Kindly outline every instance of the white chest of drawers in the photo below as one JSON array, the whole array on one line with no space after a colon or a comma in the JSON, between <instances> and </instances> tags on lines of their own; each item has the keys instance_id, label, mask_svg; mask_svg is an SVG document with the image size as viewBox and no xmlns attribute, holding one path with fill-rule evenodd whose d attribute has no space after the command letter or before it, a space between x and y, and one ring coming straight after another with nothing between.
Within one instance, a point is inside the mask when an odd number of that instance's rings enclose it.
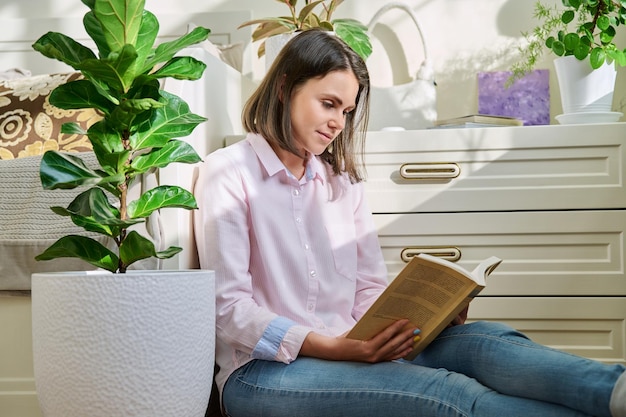
<instances>
[{"instance_id":1,"label":"white chest of drawers","mask_svg":"<svg viewBox=\"0 0 626 417\"><path fill-rule=\"evenodd\" d=\"M484 319L507 322L541 343L605 361L626 363L626 294L625 249L626 213L626 124L585 125L426 130L401 132L370 132L367 139L365 160L368 174L366 189L391 279L414 253L426 251L449 257L470 269L490 254L503 258L503 263L490 278L488 286L470 308L470 320Z\"/></svg>"}]
</instances>

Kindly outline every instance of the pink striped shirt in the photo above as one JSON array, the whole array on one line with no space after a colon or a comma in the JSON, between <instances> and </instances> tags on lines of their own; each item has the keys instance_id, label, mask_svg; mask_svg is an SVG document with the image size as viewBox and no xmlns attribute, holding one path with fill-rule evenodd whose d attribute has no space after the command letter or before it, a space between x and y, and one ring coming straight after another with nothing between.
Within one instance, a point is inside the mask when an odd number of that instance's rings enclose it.
<instances>
[{"instance_id":1,"label":"pink striped shirt","mask_svg":"<svg viewBox=\"0 0 626 417\"><path fill-rule=\"evenodd\" d=\"M245 140L214 152L206 158L200 172L195 191L200 209L195 214L195 230L201 268L216 270L216 362L221 367L216 379L220 392L228 376L237 368L255 358L289 363L295 359L307 334L311 331L335 337L349 330L387 285L386 270L370 210L365 200L362 184L351 184L346 175L335 176L328 165L315 156L309 159L304 177L299 180L289 173L263 137L250 133Z\"/></svg>"}]
</instances>

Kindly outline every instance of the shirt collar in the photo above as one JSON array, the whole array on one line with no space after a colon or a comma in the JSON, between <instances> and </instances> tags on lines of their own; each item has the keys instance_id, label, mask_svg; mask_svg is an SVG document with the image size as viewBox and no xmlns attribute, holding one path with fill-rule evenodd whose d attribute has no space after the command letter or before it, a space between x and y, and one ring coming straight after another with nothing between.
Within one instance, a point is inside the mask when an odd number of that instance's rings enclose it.
<instances>
[{"instance_id":1,"label":"shirt collar","mask_svg":"<svg viewBox=\"0 0 626 417\"><path fill-rule=\"evenodd\" d=\"M282 171L289 177L294 178L290 171L286 169L284 165L273 150L265 138L258 134L248 133L247 139L269 176L272 176ZM326 170L323 163L318 156L314 156L308 159L305 169L305 174L303 180L308 181L319 179L323 185L326 181Z\"/></svg>"}]
</instances>

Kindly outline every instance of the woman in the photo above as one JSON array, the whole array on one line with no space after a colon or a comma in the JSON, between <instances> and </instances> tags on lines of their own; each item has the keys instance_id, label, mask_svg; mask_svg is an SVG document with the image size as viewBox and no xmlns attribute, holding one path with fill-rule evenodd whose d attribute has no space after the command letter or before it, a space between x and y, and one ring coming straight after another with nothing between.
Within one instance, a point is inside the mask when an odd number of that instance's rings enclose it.
<instances>
[{"instance_id":1,"label":"woman","mask_svg":"<svg viewBox=\"0 0 626 417\"><path fill-rule=\"evenodd\" d=\"M315 30L301 33L285 46L267 75L245 106L242 119L248 134L245 140L208 155L195 188L201 208L194 222L202 268L216 270L217 345L215 358L220 368L216 379L227 416L483 416L601 416L626 417L626 379L622 365L607 365L537 345L506 325L482 322L463 324L464 316L458 317L413 363L400 359L410 351L419 331L401 319L367 342L343 337L384 289L387 276L372 217L364 196L358 159L368 113L369 79L365 63L337 37Z\"/></svg>"}]
</instances>

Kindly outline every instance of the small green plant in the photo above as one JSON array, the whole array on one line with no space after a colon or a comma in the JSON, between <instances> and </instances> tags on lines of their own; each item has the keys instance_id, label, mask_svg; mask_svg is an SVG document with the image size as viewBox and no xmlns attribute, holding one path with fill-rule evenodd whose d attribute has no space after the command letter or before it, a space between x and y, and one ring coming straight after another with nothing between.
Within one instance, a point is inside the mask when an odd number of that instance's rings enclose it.
<instances>
[{"instance_id":1,"label":"small green plant","mask_svg":"<svg viewBox=\"0 0 626 417\"><path fill-rule=\"evenodd\" d=\"M372 47L366 26L354 19L332 19L333 12L344 0L330 0L329 2L322 0L311 1L305 0L303 7L298 11L297 6L298 0L275 0L286 5L289 9L290 14L285 16L261 18L245 22L238 27L240 28L252 25L258 25L252 35L253 41L263 40L258 50L259 58L265 54L265 39L274 35L296 32L318 27L329 31L333 31L364 59L367 59L372 52ZM320 6L322 7L321 13L317 14L313 11Z\"/></svg>"},{"instance_id":2,"label":"small green plant","mask_svg":"<svg viewBox=\"0 0 626 417\"><path fill-rule=\"evenodd\" d=\"M568 56L572 55L581 60L589 59L590 66L594 69L600 68L605 62L614 62L620 66L626 66L626 54L624 49L620 49L614 42L618 28L626 23L626 0L562 0L563 9L547 6L540 1L535 2L534 17L541 22L532 31L523 33L528 45L519 49L523 59L512 66L513 79L521 78L533 69L544 51L549 50L557 56Z\"/></svg>"},{"instance_id":3,"label":"small green plant","mask_svg":"<svg viewBox=\"0 0 626 417\"><path fill-rule=\"evenodd\" d=\"M134 262L150 257L169 258L182 250L176 246L159 252L150 240L131 229L133 225L144 222L156 210L174 207L188 209L197 208L194 196L188 191L176 186L162 185L142 193L137 200L128 201L128 190L143 173L175 163L196 163L201 159L188 143L176 139L190 134L195 127L206 119L190 112L187 104L178 97L160 89L160 79L171 77L178 79L195 80L201 77L206 65L192 57L176 56L177 51L206 39L211 30L199 27L178 39L155 46L159 25L156 16L144 9L145 0L81 0L90 9L83 18L85 30L96 44L98 54L69 37L58 32L49 32L33 43L33 48L47 57L59 60L81 72L84 78L58 86L50 95L50 103L62 109L96 108L104 117L85 132L77 124L63 124L62 132L88 135L100 169L91 169L76 155L51 151L45 153L39 166L43 189L70 189L91 187L79 193L68 207L51 207L55 213L70 217L73 222L87 231L105 235L114 241L117 252L86 236L74 235L63 236L35 259L44 260L65 257L79 258L99 268L122 273Z\"/></svg>"}]
</instances>

